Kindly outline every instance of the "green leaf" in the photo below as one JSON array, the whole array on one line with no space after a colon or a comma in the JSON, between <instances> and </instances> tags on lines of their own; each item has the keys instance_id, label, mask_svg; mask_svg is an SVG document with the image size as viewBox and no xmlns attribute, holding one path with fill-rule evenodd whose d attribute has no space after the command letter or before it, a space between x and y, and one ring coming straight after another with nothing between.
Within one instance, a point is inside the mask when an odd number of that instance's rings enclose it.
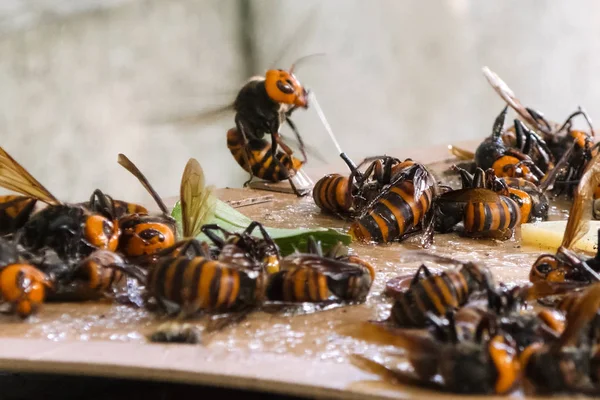
<instances>
[{"instance_id":1,"label":"green leaf","mask_svg":"<svg viewBox=\"0 0 600 400\"><path fill-rule=\"evenodd\" d=\"M350 235L331 228L302 228L294 229L274 228L265 226L266 230L280 248L282 256L293 253L296 248L301 250L305 249L308 241L308 237L312 235L317 241L321 241L323 250L327 251L339 242L341 242L345 245L349 245L351 241ZM217 200L214 215L202 224L217 224L224 229L233 232L241 233L253 220L238 211L221 200ZM181 209L180 202L177 202L172 211L172 216L176 219L178 228L178 234L181 238ZM196 238L200 240L209 240L206 236L202 234ZM253 235L259 237L259 234L255 233Z\"/></svg>"}]
</instances>

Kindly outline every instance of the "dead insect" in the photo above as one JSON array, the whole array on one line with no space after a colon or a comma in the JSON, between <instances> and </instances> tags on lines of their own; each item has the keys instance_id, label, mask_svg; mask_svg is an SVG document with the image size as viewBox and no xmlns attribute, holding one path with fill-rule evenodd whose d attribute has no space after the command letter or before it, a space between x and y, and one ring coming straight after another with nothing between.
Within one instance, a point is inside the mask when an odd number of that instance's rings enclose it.
<instances>
[{"instance_id":1,"label":"dead insect","mask_svg":"<svg viewBox=\"0 0 600 400\"><path fill-rule=\"evenodd\" d=\"M389 184L385 185L362 210L361 214L350 227L349 233L354 239L369 242L385 243L403 239L406 234L422 231L422 240L424 248L430 246L433 240L434 215L432 205L437 195L437 187L433 175L422 165L411 161L409 166L401 169L391 178Z\"/></svg>"},{"instance_id":2,"label":"dead insect","mask_svg":"<svg viewBox=\"0 0 600 400\"><path fill-rule=\"evenodd\" d=\"M558 393L563 392L593 394L597 395L599 391L597 385L598 371L594 348L597 338L590 342L588 335L589 331L588 326L597 316L600 305L600 284L596 283L587 288L572 310L567 315L566 325L564 331L557 340L546 344L534 344L529 347L521 354L520 358L526 381L539 393Z\"/></svg>"},{"instance_id":3,"label":"dead insect","mask_svg":"<svg viewBox=\"0 0 600 400\"><path fill-rule=\"evenodd\" d=\"M544 299L550 296L563 295L581 287L581 284L556 283L541 281L534 284L519 285L509 289L501 284L495 288L488 288L486 292L487 296L481 299L476 299L464 305L455 315L457 321L465 325L476 326L478 322L488 314L493 314L496 318L499 329L508 334L514 339L517 350L520 352L534 343L546 343L555 340L564 330L564 316L562 312L551 308L545 308L533 310L529 310L528 303L537 299Z\"/></svg>"},{"instance_id":4,"label":"dead insect","mask_svg":"<svg viewBox=\"0 0 600 400\"><path fill-rule=\"evenodd\" d=\"M145 284L148 296L154 299L161 310L169 315L178 315L183 318L190 317L201 312L216 313L239 311L260 304L264 297L264 287L266 283L266 275L263 269L244 257L244 251L240 249L233 255L236 259L222 255L213 260L209 250L192 238L176 244L167 250L177 250L178 256L169 257L165 251L161 252L158 261L151 265L148 272L131 266L125 268L124 272L129 273Z\"/></svg>"},{"instance_id":5,"label":"dead insect","mask_svg":"<svg viewBox=\"0 0 600 400\"><path fill-rule=\"evenodd\" d=\"M155 343L170 343L193 344L200 344L202 340L201 330L194 325L190 324L173 321L168 321L159 326L159 327L148 336L148 341Z\"/></svg>"},{"instance_id":6,"label":"dead insect","mask_svg":"<svg viewBox=\"0 0 600 400\"><path fill-rule=\"evenodd\" d=\"M462 189L448 191L439 195L434 204L436 224L436 230L443 233L450 231L455 226L462 221L464 227L463 232L465 236L477 238L494 238L502 240L510 239L513 235L514 228L522 223L522 218L519 205L510 197L511 193L504 182L496 179L490 168L488 175L490 181L486 183L483 170L477 169L475 176L470 176L466 171L462 174L463 184ZM523 198L528 198L526 193L522 192ZM527 207L526 211L531 212L531 207Z\"/></svg>"},{"instance_id":7,"label":"dead insect","mask_svg":"<svg viewBox=\"0 0 600 400\"><path fill-rule=\"evenodd\" d=\"M483 71L488 81L499 95L505 100L507 104L517 112L524 122L541 135L547 145L555 160L559 160L551 172L552 178L546 177L543 180L547 186L552 186L552 190L558 195L565 191L570 198L587 164L598 152L598 147L594 139L595 134L590 117L581 107L567 117L566 121L562 124L547 120L540 112L528 107L523 106L505 82L488 68L484 67ZM589 128L589 132L573 129L572 120L578 116L583 116Z\"/></svg>"},{"instance_id":8,"label":"dead insect","mask_svg":"<svg viewBox=\"0 0 600 400\"><path fill-rule=\"evenodd\" d=\"M120 233L119 225L112 215L105 215L93 212L80 205L64 203L58 200L34 178L2 148L0 148L0 186L17 192L43 202L49 205L38 212L34 213L15 234L15 240L28 251L33 252L39 251L44 248L54 249L62 259L67 261L76 260L89 254L93 251L99 249L116 250Z\"/></svg>"},{"instance_id":9,"label":"dead insect","mask_svg":"<svg viewBox=\"0 0 600 400\"><path fill-rule=\"evenodd\" d=\"M593 134L594 131L589 117L586 112L579 108L579 110L570 115L563 125L562 125L554 135L563 138L558 142L561 153L561 158L557 165L556 169L548 180L547 186L551 186L553 191L557 195L566 194L568 198L572 198L577 187L577 185L588 164L598 153L599 146L595 141ZM589 126L591 134L584 131L572 129L572 119L579 115L583 115ZM566 131L564 135L558 136L558 135Z\"/></svg>"},{"instance_id":10,"label":"dead insect","mask_svg":"<svg viewBox=\"0 0 600 400\"><path fill-rule=\"evenodd\" d=\"M140 213L126 214L120 218L119 223L122 231L119 242L119 251L123 253L128 259L137 260L151 257L158 252L174 245L176 241L176 224L175 220L169 213L168 209L162 200L139 169L123 154L119 154L118 161L121 165L136 177L154 199L162 214L155 215L151 215L146 212Z\"/></svg>"},{"instance_id":11,"label":"dead insect","mask_svg":"<svg viewBox=\"0 0 600 400\"><path fill-rule=\"evenodd\" d=\"M487 268L469 262L465 263L433 255L422 254L424 259L432 259L438 261L457 263L462 266L458 269L452 269L433 275L425 265L421 265L410 281L408 288L403 288L403 284L396 279L387 282L387 293L393 297L394 301L388 321L396 326L403 327L420 328L424 327L427 321L427 314L432 313L438 316L444 316L448 311L456 310L466 304L471 296L478 292L483 292L494 286L492 275Z\"/></svg>"},{"instance_id":12,"label":"dead insect","mask_svg":"<svg viewBox=\"0 0 600 400\"><path fill-rule=\"evenodd\" d=\"M406 356L412 368L411 372L395 367L389 366L384 362L360 355L354 355L354 362L359 366L376 373L390 375L400 382L431 388L445 392L465 394L508 394L520 384L520 366L513 339L499 329L493 316L488 316L479 323L473 337L462 336L451 313L441 318L431 313L427 317L430 335L424 336L412 330L385 327L380 325L374 325L364 329L369 336L368 339L394 346L406 351ZM387 358L399 358L398 354L386 353L382 354Z\"/></svg>"},{"instance_id":13,"label":"dead insect","mask_svg":"<svg viewBox=\"0 0 600 400\"><path fill-rule=\"evenodd\" d=\"M179 241L172 246L156 253L156 261L148 266L147 270L127 264L122 270L126 273L136 278L146 286L148 300L154 299L160 309L170 315L178 314L182 317L189 317L201 312L212 313L225 313L244 310L259 303L264 299L267 268L278 268L278 249L260 223L253 223L244 232L237 234L232 233L213 225L200 225L204 215L212 203L209 190L198 191L204 184L203 172L197 160L190 159L183 174L181 184L181 197L184 239ZM217 249L210 249L208 244L193 239L203 232L215 245ZM252 232L257 228L265 235L263 239L252 236Z\"/></svg>"},{"instance_id":14,"label":"dead insect","mask_svg":"<svg viewBox=\"0 0 600 400\"><path fill-rule=\"evenodd\" d=\"M343 218L360 215L362 209L378 195L388 185L392 182L394 176L404 169L415 164L410 158L403 161L397 158L388 156L377 156L365 158L357 167L344 153L342 157L349 167L350 175L346 177L339 174L329 174L320 179L313 188L313 198L315 203L322 211L335 214ZM364 172L359 171L361 167L367 163L370 163Z\"/></svg>"},{"instance_id":15,"label":"dead insect","mask_svg":"<svg viewBox=\"0 0 600 400\"><path fill-rule=\"evenodd\" d=\"M532 183L522 178L500 178L496 177L494 170L490 169L484 172L481 168L477 167L473 175L467 171L457 166L453 166L451 169L459 173L461 178L463 189L470 188L484 188L492 190L497 193L504 196L509 197L516 202L519 207L521 216L521 223L525 223L540 220L546 220L548 216L549 204L549 200L542 190Z\"/></svg>"},{"instance_id":16,"label":"dead insect","mask_svg":"<svg viewBox=\"0 0 600 400\"><path fill-rule=\"evenodd\" d=\"M515 118L516 147L512 147L503 140L503 128L508 106L506 106L495 120L493 127L493 133L480 144L475 153L475 162L477 166L485 170L492 168L498 177L514 177L523 178L534 183L539 183L547 171L553 167L552 156L542 139L534 132L530 130L519 120ZM537 159L531 159L532 147L536 145L536 152L542 156Z\"/></svg>"},{"instance_id":17,"label":"dead insect","mask_svg":"<svg viewBox=\"0 0 600 400\"><path fill-rule=\"evenodd\" d=\"M324 254L320 242L309 236L306 252L296 252L283 258L280 262L281 270L269 276L269 282L267 288L267 298L271 301L290 303L301 303L305 302L320 303L356 303L365 301L375 277L375 271L372 265L356 256L339 254L342 249L341 243L333 247L328 253Z\"/></svg>"},{"instance_id":18,"label":"dead insect","mask_svg":"<svg viewBox=\"0 0 600 400\"><path fill-rule=\"evenodd\" d=\"M600 280L598 273L600 269L600 251L594 258L583 259L573 252L573 246L589 231L589 221L591 217L593 205L591 201L593 194L600 183L600 155L596 155L588 164L585 171L580 180L570 211L562 243L555 255L549 254L543 254L535 261L531 269L529 277L531 282L546 280L553 282L576 281L588 282L594 280Z\"/></svg>"},{"instance_id":19,"label":"dead insect","mask_svg":"<svg viewBox=\"0 0 600 400\"><path fill-rule=\"evenodd\" d=\"M50 277L28 262L20 254L15 244L6 240L0 238L0 303L10 304L10 311L17 314L22 318L26 318L37 311L45 299L47 290L53 288L53 283Z\"/></svg>"}]
</instances>

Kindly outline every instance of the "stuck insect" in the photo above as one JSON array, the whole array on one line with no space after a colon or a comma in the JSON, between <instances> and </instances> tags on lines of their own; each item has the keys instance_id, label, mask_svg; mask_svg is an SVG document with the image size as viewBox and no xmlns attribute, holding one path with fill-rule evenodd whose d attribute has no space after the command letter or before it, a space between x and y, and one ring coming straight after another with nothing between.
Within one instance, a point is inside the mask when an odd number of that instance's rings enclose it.
<instances>
[{"instance_id":1,"label":"stuck insect","mask_svg":"<svg viewBox=\"0 0 600 400\"><path fill-rule=\"evenodd\" d=\"M433 202L437 195L437 186L433 176L426 167L409 159L408 165L400 169L390 178L390 182L383 187L362 210L361 214L350 227L349 233L354 239L367 242L386 243L404 239L406 234L422 231L422 242L424 247L430 246L433 240L434 216Z\"/></svg>"},{"instance_id":2,"label":"stuck insect","mask_svg":"<svg viewBox=\"0 0 600 400\"><path fill-rule=\"evenodd\" d=\"M121 165L137 178L153 198L161 211L162 214L152 215L142 211L137 213L126 214L120 218L119 222L122 231L119 242L119 251L123 253L127 258L135 260L148 259L160 251L174 245L176 241L176 223L163 201L139 169L124 154L119 154L118 159L119 164Z\"/></svg>"},{"instance_id":3,"label":"stuck insect","mask_svg":"<svg viewBox=\"0 0 600 400\"><path fill-rule=\"evenodd\" d=\"M595 257L586 259L579 256L573 251L574 245L589 231L589 222L592 216L593 205L592 201L593 195L600 182L600 155L596 155L588 164L584 173L583 173L571 206L563 239L560 246L555 254L543 254L535 261L531 269L529 277L531 282L542 280L553 282L578 281L588 282L600 280L598 273L600 269L600 251Z\"/></svg>"},{"instance_id":4,"label":"stuck insect","mask_svg":"<svg viewBox=\"0 0 600 400\"><path fill-rule=\"evenodd\" d=\"M471 296L478 292L482 292L494 287L493 278L488 269L477 264L461 262L423 253L423 259L431 259L437 261L448 261L462 265L457 269L452 269L436 274L431 273L427 266L423 265L418 269L410 281L408 288L404 288L402 282L404 278L390 280L387 284L387 293L395 299L387 322L399 327L422 328L426 325L428 312L441 317L448 312L456 310L466 304Z\"/></svg>"},{"instance_id":5,"label":"stuck insect","mask_svg":"<svg viewBox=\"0 0 600 400\"><path fill-rule=\"evenodd\" d=\"M306 252L297 252L283 258L280 262L281 271L270 275L267 290L267 297L269 301L292 303L359 303L365 301L375 277L375 270L372 265L356 256L339 254L343 250L341 244L331 248L329 252L324 254L320 242L309 236Z\"/></svg>"},{"instance_id":6,"label":"stuck insect","mask_svg":"<svg viewBox=\"0 0 600 400\"><path fill-rule=\"evenodd\" d=\"M24 319L37 312L46 297L48 290L52 290L54 286L52 279L29 262L21 255L15 243L0 238L0 302L9 305L9 312L15 313Z\"/></svg>"},{"instance_id":7,"label":"stuck insect","mask_svg":"<svg viewBox=\"0 0 600 400\"><path fill-rule=\"evenodd\" d=\"M38 252L45 248L49 248L55 251L64 261L68 262L79 259L98 249L116 250L120 233L119 223L112 215L97 213L77 204L67 204L60 201L55 197L2 148L0 148L0 186L6 189L11 190L45 203L47 207L31 215L14 236L17 243L23 246L27 251Z\"/></svg>"},{"instance_id":8,"label":"stuck insect","mask_svg":"<svg viewBox=\"0 0 600 400\"><path fill-rule=\"evenodd\" d=\"M364 329L363 335L368 333L368 340L375 340L380 343L394 346L407 352L407 358L412 368L411 372L389 366L384 362L360 355L354 355L353 360L358 366L379 374L391 375L398 381L446 392L464 394L507 394L514 390L520 382L520 366L513 338L499 330L493 317L488 315L478 324L473 337L464 336L457 327L452 312L441 318L431 313L427 315L429 330L427 337L411 330L392 328L371 324ZM398 354L384 353L385 358L398 358Z\"/></svg>"},{"instance_id":9,"label":"stuck insect","mask_svg":"<svg viewBox=\"0 0 600 400\"><path fill-rule=\"evenodd\" d=\"M526 193L513 188L512 192L503 180L496 179L492 169L488 169L487 177L479 167L473 177L464 170L458 169L461 174L463 189L450 190L438 196L434 206L435 210L436 230L443 233L448 232L462 221L463 227L463 236L478 238L493 238L503 240L508 240L513 236L514 228L520 225L523 219L521 212L522 207L529 218L532 212L532 198ZM521 206L512 198L516 194L520 195L516 200L520 200ZM523 202L527 199L531 202Z\"/></svg>"}]
</instances>

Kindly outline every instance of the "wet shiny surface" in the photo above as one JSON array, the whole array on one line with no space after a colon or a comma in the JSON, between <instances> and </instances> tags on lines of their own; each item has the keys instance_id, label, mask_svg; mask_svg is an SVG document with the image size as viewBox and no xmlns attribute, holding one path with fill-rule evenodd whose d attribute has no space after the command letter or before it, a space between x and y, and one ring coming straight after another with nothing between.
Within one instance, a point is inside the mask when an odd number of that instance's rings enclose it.
<instances>
[{"instance_id":1,"label":"wet shiny surface","mask_svg":"<svg viewBox=\"0 0 600 400\"><path fill-rule=\"evenodd\" d=\"M384 295L385 283L392 277L412 274L420 264L419 260L411 259L410 251L419 249L419 236L415 235L399 244L380 245L352 244L352 251L376 266L376 278L366 303L311 313L310 308L283 312L275 310L252 313L244 320L221 331L203 335L203 345L214 351L215 358L223 355L247 357L256 353L288 354L312 360L325 360L335 362L347 362L349 354L375 350L376 345L364 343L348 334L360 323L368 320L386 318L392 301ZM165 321L147 311L107 302L49 303L35 316L24 322L10 316L2 316L2 337L42 339L59 342L104 340L126 342L147 342L146 336ZM515 237L505 242L467 239L456 233L435 236L431 252L461 260L483 262L492 270L495 278L508 284L526 283L530 266L539 254L539 250L520 248L518 230ZM300 199L290 195L275 194L274 202L241 208L241 212L272 227L306 227L327 226L347 230L349 223L321 214L310 196ZM265 193L239 189L225 189L220 192L221 198L235 200ZM551 213L551 219L565 219L564 205L558 205ZM454 266L427 262L435 271ZM206 323L201 317L192 322L202 326ZM439 172L439 164L433 170ZM438 179L444 177L438 173Z\"/></svg>"}]
</instances>

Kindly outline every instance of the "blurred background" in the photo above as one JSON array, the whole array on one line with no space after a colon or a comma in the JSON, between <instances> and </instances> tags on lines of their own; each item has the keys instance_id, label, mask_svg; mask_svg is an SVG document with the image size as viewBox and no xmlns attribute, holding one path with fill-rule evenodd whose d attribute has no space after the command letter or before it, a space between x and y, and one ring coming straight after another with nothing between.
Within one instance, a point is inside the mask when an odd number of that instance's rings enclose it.
<instances>
[{"instance_id":1,"label":"blurred background","mask_svg":"<svg viewBox=\"0 0 600 400\"><path fill-rule=\"evenodd\" d=\"M251 75L262 75L269 68L287 68L298 58L311 53L327 53L304 62L295 73L302 83L316 94L344 150L356 161L366 156L486 137L503 104L480 72L485 64L500 75L526 105L542 110L548 118L561 121L580 104L595 118L600 120L600 98L598 94L600 3L592 0L563 2L531 1L486 2L471 0L405 1L302 0L0 0L0 144L61 200L82 202L96 187L130 201L149 201L149 197L133 177L116 163L120 151L137 164L163 197L177 195L180 176L189 157L198 158L211 184L239 188L248 176L233 160L226 146L226 130L235 125L231 113L195 126L163 122L231 103L238 90ZM340 166L335 149L313 110L295 111L294 118L306 142L317 148L324 159ZM325 162L312 156L307 166L321 168Z\"/></svg>"}]
</instances>

